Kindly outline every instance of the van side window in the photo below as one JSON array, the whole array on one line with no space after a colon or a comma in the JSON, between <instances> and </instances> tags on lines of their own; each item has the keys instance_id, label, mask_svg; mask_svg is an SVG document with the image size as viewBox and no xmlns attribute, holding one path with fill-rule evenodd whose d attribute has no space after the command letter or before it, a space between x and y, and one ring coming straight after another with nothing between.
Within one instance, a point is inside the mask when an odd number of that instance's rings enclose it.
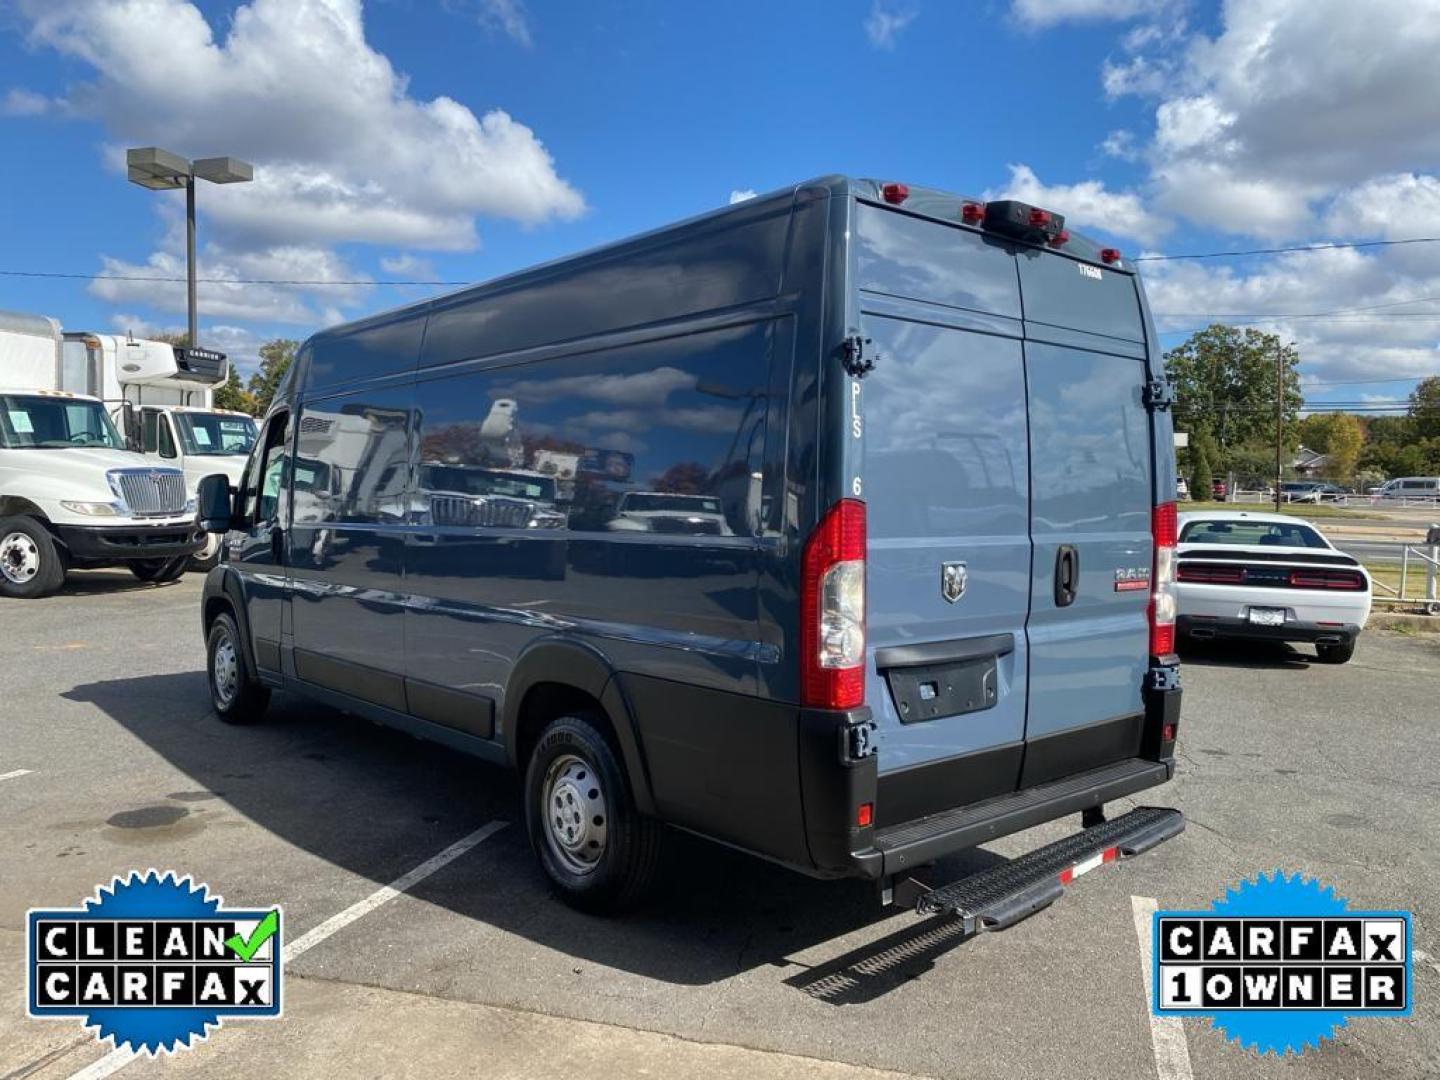
<instances>
[{"instance_id":1,"label":"van side window","mask_svg":"<svg viewBox=\"0 0 1440 1080\"><path fill-rule=\"evenodd\" d=\"M370 390L315 402L307 401L298 419L293 490L293 518L296 523L346 522L351 523L402 522L405 516L411 390L407 387Z\"/></svg>"},{"instance_id":2,"label":"van side window","mask_svg":"<svg viewBox=\"0 0 1440 1080\"><path fill-rule=\"evenodd\" d=\"M241 503L238 516L242 520L258 523L275 520L278 515L278 506L287 454L286 441L288 414L279 412L268 420L247 464L242 480Z\"/></svg>"},{"instance_id":3,"label":"van side window","mask_svg":"<svg viewBox=\"0 0 1440 1080\"><path fill-rule=\"evenodd\" d=\"M416 511L427 523L721 537L755 535L761 525L765 429L769 395L768 362L772 324L757 323L555 360L475 372L419 383L415 405L419 424Z\"/></svg>"}]
</instances>

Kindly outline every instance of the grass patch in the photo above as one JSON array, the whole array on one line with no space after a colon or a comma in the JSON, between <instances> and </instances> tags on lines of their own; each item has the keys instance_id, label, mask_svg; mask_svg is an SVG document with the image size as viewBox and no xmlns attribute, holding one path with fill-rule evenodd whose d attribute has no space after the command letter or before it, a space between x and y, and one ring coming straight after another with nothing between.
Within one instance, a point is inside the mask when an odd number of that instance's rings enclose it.
<instances>
[{"instance_id":1,"label":"grass patch","mask_svg":"<svg viewBox=\"0 0 1440 1080\"><path fill-rule=\"evenodd\" d=\"M1342 519L1373 516L1375 512L1371 507L1343 507L1323 504L1282 504L1279 514L1308 519ZM1177 510L1182 513L1198 511L1252 511L1264 513L1276 513L1273 502L1261 503L1236 503L1209 501L1182 501L1177 504Z\"/></svg>"}]
</instances>

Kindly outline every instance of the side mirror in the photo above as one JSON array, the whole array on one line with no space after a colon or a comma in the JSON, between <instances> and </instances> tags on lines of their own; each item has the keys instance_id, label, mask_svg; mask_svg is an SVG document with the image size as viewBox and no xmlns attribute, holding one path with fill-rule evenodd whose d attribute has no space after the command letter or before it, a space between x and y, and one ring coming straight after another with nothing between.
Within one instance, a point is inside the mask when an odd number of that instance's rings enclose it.
<instances>
[{"instance_id":1,"label":"side mirror","mask_svg":"<svg viewBox=\"0 0 1440 1080\"><path fill-rule=\"evenodd\" d=\"M232 516L232 499L228 477L223 474L211 474L203 478L199 483L197 497L199 525L206 533L224 533L230 530Z\"/></svg>"},{"instance_id":2,"label":"side mirror","mask_svg":"<svg viewBox=\"0 0 1440 1080\"><path fill-rule=\"evenodd\" d=\"M121 416L123 433L127 449L136 452L142 452L140 431L136 420L134 407L131 402L125 401L122 406Z\"/></svg>"}]
</instances>

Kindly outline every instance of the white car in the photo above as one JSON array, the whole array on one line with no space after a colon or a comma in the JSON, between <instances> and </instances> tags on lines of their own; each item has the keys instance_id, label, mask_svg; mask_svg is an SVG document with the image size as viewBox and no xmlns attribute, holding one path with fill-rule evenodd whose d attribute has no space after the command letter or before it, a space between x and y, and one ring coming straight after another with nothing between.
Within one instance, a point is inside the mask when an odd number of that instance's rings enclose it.
<instances>
[{"instance_id":1,"label":"white car","mask_svg":"<svg viewBox=\"0 0 1440 1080\"><path fill-rule=\"evenodd\" d=\"M1263 639L1314 644L1321 662L1345 663L1353 656L1355 642L1368 617L1372 601L1370 575L1356 559L1334 548L1312 523L1290 516L1248 512L1180 513L1176 563L1177 632L1181 641L1223 638Z\"/></svg>"}]
</instances>

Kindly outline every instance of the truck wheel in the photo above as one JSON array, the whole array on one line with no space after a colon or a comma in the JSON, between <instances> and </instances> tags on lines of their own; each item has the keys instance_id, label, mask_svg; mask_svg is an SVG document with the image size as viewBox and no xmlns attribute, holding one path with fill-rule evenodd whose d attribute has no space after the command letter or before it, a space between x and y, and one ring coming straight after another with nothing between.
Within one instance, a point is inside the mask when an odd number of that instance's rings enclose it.
<instances>
[{"instance_id":1,"label":"truck wheel","mask_svg":"<svg viewBox=\"0 0 1440 1080\"><path fill-rule=\"evenodd\" d=\"M213 710L222 721L235 724L253 723L261 719L269 702L270 691L256 680L248 668L238 628L232 615L223 611L212 623L207 639L207 672Z\"/></svg>"},{"instance_id":2,"label":"truck wheel","mask_svg":"<svg viewBox=\"0 0 1440 1080\"><path fill-rule=\"evenodd\" d=\"M561 897L575 908L595 912L617 911L638 901L654 882L663 838L663 825L637 811L622 764L592 719L581 715L557 718L545 728L527 767L525 786L526 824L533 849Z\"/></svg>"},{"instance_id":3,"label":"truck wheel","mask_svg":"<svg viewBox=\"0 0 1440 1080\"><path fill-rule=\"evenodd\" d=\"M184 574L190 556L178 556L167 559L152 559L132 561L128 565L131 573L141 581L156 584L167 584L180 579Z\"/></svg>"},{"instance_id":4,"label":"truck wheel","mask_svg":"<svg viewBox=\"0 0 1440 1080\"><path fill-rule=\"evenodd\" d=\"M1343 643L1330 645L1321 644L1316 646L1319 660L1323 663L1334 664L1342 664L1352 660L1355 648L1355 640Z\"/></svg>"},{"instance_id":5,"label":"truck wheel","mask_svg":"<svg viewBox=\"0 0 1440 1080\"><path fill-rule=\"evenodd\" d=\"M13 598L40 598L56 591L64 581L65 572L60 553L50 533L40 521L27 515L0 519L0 595Z\"/></svg>"}]
</instances>

